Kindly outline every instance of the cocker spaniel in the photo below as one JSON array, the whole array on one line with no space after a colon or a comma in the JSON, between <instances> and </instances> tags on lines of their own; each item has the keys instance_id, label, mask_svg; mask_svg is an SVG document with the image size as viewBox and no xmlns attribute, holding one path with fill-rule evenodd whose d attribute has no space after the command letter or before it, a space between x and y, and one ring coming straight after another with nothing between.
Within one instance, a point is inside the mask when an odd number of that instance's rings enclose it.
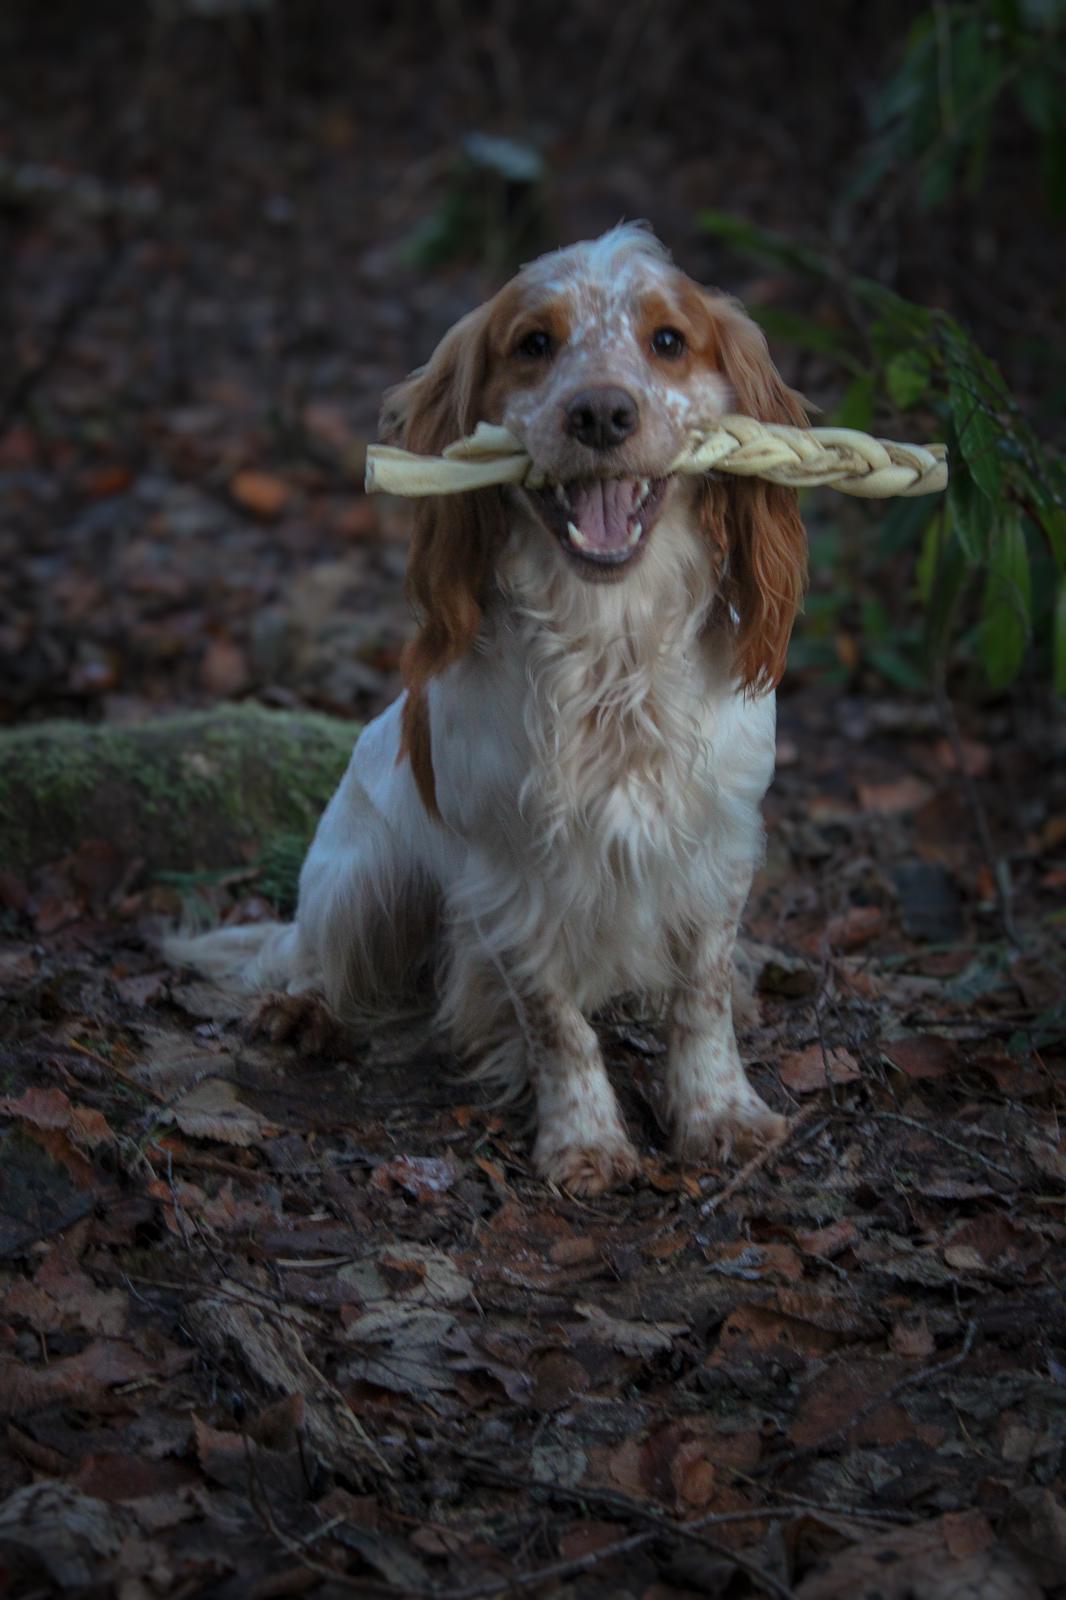
<instances>
[{"instance_id":1,"label":"cocker spaniel","mask_svg":"<svg viewBox=\"0 0 1066 1600\"><path fill-rule=\"evenodd\" d=\"M665 1099L678 1156L719 1156L782 1135L787 1124L752 1089L738 1055L732 1012L733 947L762 844L760 803L773 773L776 686L805 581L806 545L795 492L752 478L673 476L668 470L690 434L735 409L765 421L806 425L805 407L774 370L763 335L734 300L691 282L644 226L626 225L538 259L446 335L430 359L387 397L383 436L416 452L435 453L483 420L505 424L526 448L546 487L537 491L497 488L419 502L407 576L418 627L404 657L405 693L364 730L302 866L296 920L173 940L170 953L233 987L320 995L338 1019L389 1009L428 970L440 1018L459 1053L509 1095L533 1091L537 1172L570 1191L593 1195L634 1177L639 1168L588 1016L623 992L655 993L670 1005Z\"/></svg>"}]
</instances>

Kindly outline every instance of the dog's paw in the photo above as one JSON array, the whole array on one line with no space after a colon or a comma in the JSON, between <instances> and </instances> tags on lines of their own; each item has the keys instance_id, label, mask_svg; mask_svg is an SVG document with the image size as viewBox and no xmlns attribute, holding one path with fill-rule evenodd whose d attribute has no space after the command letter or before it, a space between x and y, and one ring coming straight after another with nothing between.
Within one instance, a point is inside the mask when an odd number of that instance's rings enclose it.
<instances>
[{"instance_id":1,"label":"dog's paw","mask_svg":"<svg viewBox=\"0 0 1066 1600\"><path fill-rule=\"evenodd\" d=\"M330 1012L321 996L314 993L291 994L270 992L261 1001L249 1021L249 1031L253 1037L267 1037L271 1042L291 1045L302 1056L346 1057L350 1052L350 1041L343 1024Z\"/></svg>"},{"instance_id":2,"label":"dog's paw","mask_svg":"<svg viewBox=\"0 0 1066 1600\"><path fill-rule=\"evenodd\" d=\"M789 1119L771 1110L752 1090L747 1096L718 1103L699 1103L675 1114L672 1147L674 1158L683 1163L706 1162L713 1165L723 1164L732 1158L747 1160L766 1146L784 1139L789 1131Z\"/></svg>"},{"instance_id":3,"label":"dog's paw","mask_svg":"<svg viewBox=\"0 0 1066 1600\"><path fill-rule=\"evenodd\" d=\"M538 1174L548 1182L571 1194L588 1197L598 1195L633 1181L639 1172L639 1160L635 1149L622 1134L602 1142L592 1143L554 1144L549 1148L540 1140L533 1155Z\"/></svg>"}]
</instances>

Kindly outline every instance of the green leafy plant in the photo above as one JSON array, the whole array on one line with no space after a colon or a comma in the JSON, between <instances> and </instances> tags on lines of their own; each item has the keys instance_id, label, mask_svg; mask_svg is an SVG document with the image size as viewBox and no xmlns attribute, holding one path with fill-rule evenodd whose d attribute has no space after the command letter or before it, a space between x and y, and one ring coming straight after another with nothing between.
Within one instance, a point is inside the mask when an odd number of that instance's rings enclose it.
<instances>
[{"instance_id":1,"label":"green leafy plant","mask_svg":"<svg viewBox=\"0 0 1066 1600\"><path fill-rule=\"evenodd\" d=\"M964 645L980 662L990 686L1001 689L1018 677L1033 640L1050 664L1058 691L1066 694L1066 463L1038 440L996 367L957 320L940 309L918 306L867 278L844 274L819 253L724 213L704 212L702 226L737 249L784 266L808 280L832 284L853 313L849 326L829 328L815 319L767 312L761 319L769 332L836 362L851 379L835 422L875 432L879 400L896 427L907 427L916 440L944 438L950 447L951 481L946 495L895 502L881 522L880 553L914 550L917 589L923 606L926 668L938 680ZM875 643L891 649L885 618L867 609ZM902 684L903 671L886 674Z\"/></svg>"},{"instance_id":2,"label":"green leafy plant","mask_svg":"<svg viewBox=\"0 0 1066 1600\"><path fill-rule=\"evenodd\" d=\"M862 151L847 198L860 200L874 191L892 169L902 169L912 181L918 202L929 209L943 205L959 188L970 195L981 192L994 135L1014 107L1036 136L1045 193L1050 207L1059 214L1066 212L1066 50L1066 4L1061 0L968 0L967 4L938 2L914 21L900 65L873 102L873 141Z\"/></svg>"}]
</instances>

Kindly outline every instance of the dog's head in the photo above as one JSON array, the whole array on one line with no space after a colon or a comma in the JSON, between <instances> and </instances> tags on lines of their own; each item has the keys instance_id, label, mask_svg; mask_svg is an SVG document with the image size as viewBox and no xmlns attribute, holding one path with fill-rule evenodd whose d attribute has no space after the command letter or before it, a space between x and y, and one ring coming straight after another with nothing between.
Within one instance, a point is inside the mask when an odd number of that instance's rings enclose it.
<instances>
[{"instance_id":1,"label":"dog's head","mask_svg":"<svg viewBox=\"0 0 1066 1600\"><path fill-rule=\"evenodd\" d=\"M627 582L638 568L665 510L682 500L703 529L727 615L733 615L737 679L749 690L767 689L779 679L805 576L805 541L794 492L756 479L680 479L669 468L693 435L710 430L725 411L739 411L763 421L806 425L804 403L782 381L771 360L764 336L735 300L698 285L675 267L663 246L642 226L629 224L538 259L447 333L427 364L389 394L383 418L383 435L419 453L436 453L483 421L503 424L522 442L544 484L522 492L529 538L543 539L543 560L563 563L578 582ZM406 656L408 682L415 689L471 647L497 553L515 521L512 491L494 490L424 502L419 506L408 582L423 628Z\"/></svg>"}]
</instances>

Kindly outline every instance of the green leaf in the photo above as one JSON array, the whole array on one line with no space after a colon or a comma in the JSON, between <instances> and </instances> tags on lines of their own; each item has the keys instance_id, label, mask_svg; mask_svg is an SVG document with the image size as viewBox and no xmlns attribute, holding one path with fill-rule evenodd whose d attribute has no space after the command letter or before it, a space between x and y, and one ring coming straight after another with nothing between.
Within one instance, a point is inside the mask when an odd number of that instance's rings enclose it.
<instances>
[{"instance_id":1,"label":"green leaf","mask_svg":"<svg viewBox=\"0 0 1066 1600\"><path fill-rule=\"evenodd\" d=\"M932 670L940 671L946 663L952 635L965 592L971 578L971 567L958 539L956 530L949 513L934 518L929 525L918 570L919 588L926 605L926 653Z\"/></svg>"},{"instance_id":2,"label":"green leaf","mask_svg":"<svg viewBox=\"0 0 1066 1600\"><path fill-rule=\"evenodd\" d=\"M835 426L845 427L866 431L872 426L876 383L873 373L866 373L855 378L846 391L843 398L832 414Z\"/></svg>"},{"instance_id":3,"label":"green leaf","mask_svg":"<svg viewBox=\"0 0 1066 1600\"><path fill-rule=\"evenodd\" d=\"M1060 585L1056 598L1053 625L1053 648L1054 684L1056 693L1066 696L1066 581Z\"/></svg>"},{"instance_id":4,"label":"green leaf","mask_svg":"<svg viewBox=\"0 0 1066 1600\"><path fill-rule=\"evenodd\" d=\"M771 338L790 342L803 349L827 355L850 370L860 371L860 366L849 346L849 340L842 330L827 326L823 323L781 307L749 307L750 314Z\"/></svg>"},{"instance_id":5,"label":"green leaf","mask_svg":"<svg viewBox=\"0 0 1066 1600\"><path fill-rule=\"evenodd\" d=\"M920 349L903 350L886 362L885 379L889 394L895 405L901 410L906 410L913 406L925 396L931 377L931 369L928 357Z\"/></svg>"},{"instance_id":6,"label":"green leaf","mask_svg":"<svg viewBox=\"0 0 1066 1600\"><path fill-rule=\"evenodd\" d=\"M869 649L868 658L870 663L888 683L905 691L922 693L929 689L928 675L906 657L901 651L888 644L876 644Z\"/></svg>"},{"instance_id":7,"label":"green leaf","mask_svg":"<svg viewBox=\"0 0 1066 1600\"><path fill-rule=\"evenodd\" d=\"M816 251L800 245L786 236L761 228L731 213L706 208L699 213L697 221L700 227L738 250L764 260L771 260L809 276L822 279L832 275L829 260Z\"/></svg>"},{"instance_id":8,"label":"green leaf","mask_svg":"<svg viewBox=\"0 0 1066 1600\"><path fill-rule=\"evenodd\" d=\"M1021 667L1030 633L1031 591L1029 559L1021 517L1016 508L1007 508L991 545L980 632L981 657L990 685L1001 689L1016 677Z\"/></svg>"},{"instance_id":9,"label":"green leaf","mask_svg":"<svg viewBox=\"0 0 1066 1600\"><path fill-rule=\"evenodd\" d=\"M939 516L943 509L940 497L923 496L907 498L902 497L890 502L886 510L879 518L879 529L875 551L876 560L879 565L887 563L904 551L920 550L923 545L927 527L932 519Z\"/></svg>"},{"instance_id":10,"label":"green leaf","mask_svg":"<svg viewBox=\"0 0 1066 1600\"><path fill-rule=\"evenodd\" d=\"M1000 458L1001 432L998 417L990 413L988 399L975 380L974 371L952 361L949 370L949 400L959 449L977 485L990 500L998 501L1002 492L1002 474Z\"/></svg>"},{"instance_id":11,"label":"green leaf","mask_svg":"<svg viewBox=\"0 0 1066 1600\"><path fill-rule=\"evenodd\" d=\"M996 508L980 492L970 471L961 461L955 467L950 477L947 496L947 510L950 526L971 566L983 564L996 523Z\"/></svg>"}]
</instances>

